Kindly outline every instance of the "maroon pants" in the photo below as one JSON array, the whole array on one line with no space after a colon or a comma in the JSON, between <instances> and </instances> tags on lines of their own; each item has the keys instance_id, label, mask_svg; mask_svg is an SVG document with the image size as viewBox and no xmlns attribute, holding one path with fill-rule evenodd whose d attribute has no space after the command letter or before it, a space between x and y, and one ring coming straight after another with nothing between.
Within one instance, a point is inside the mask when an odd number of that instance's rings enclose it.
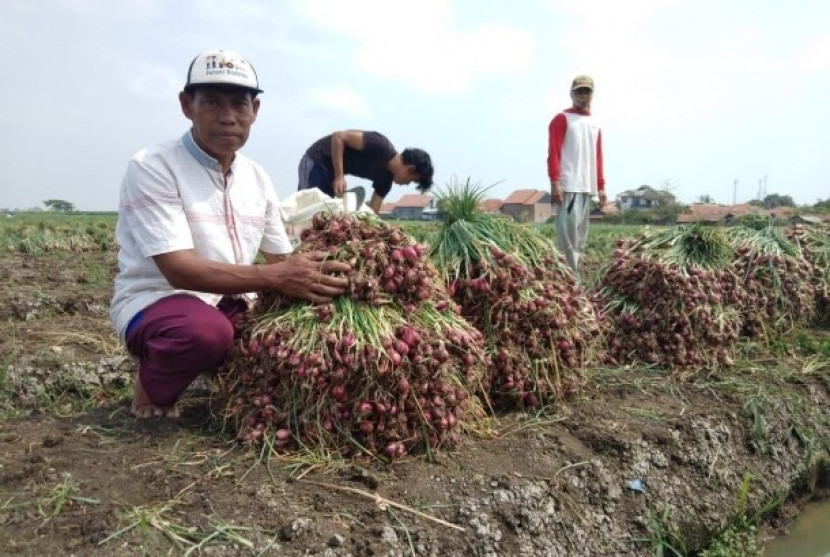
<instances>
[{"instance_id":1,"label":"maroon pants","mask_svg":"<svg viewBox=\"0 0 830 557\"><path fill-rule=\"evenodd\" d=\"M131 322L126 338L127 350L139 359L138 379L151 402L158 406L169 406L175 403L181 393L200 373L216 371L224 362L233 345L234 327L248 307L243 300L226 297L222 299L216 308L194 296L186 294L176 294L162 299L148 306Z\"/></svg>"}]
</instances>

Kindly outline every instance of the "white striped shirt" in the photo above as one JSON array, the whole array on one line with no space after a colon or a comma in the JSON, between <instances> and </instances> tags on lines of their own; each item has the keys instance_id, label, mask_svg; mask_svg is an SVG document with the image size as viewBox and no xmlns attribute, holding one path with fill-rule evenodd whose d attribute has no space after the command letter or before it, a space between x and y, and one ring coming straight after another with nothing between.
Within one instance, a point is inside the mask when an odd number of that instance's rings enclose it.
<instances>
[{"instance_id":1,"label":"white striped shirt","mask_svg":"<svg viewBox=\"0 0 830 557\"><path fill-rule=\"evenodd\" d=\"M176 251L193 249L200 257L226 263L251 264L259 251L275 254L291 253L292 248L280 218L279 201L269 176L260 166L237 152L227 178L223 176L219 162L200 149L189 131L182 137L139 152L131 159L121 186L119 213L116 229L116 237L120 247L118 259L119 271L115 279L114 295L110 308L111 319L123 342L128 322L140 311L157 300L176 293L190 293L215 306L223 295L174 289L159 271L152 256Z\"/></svg>"}]
</instances>

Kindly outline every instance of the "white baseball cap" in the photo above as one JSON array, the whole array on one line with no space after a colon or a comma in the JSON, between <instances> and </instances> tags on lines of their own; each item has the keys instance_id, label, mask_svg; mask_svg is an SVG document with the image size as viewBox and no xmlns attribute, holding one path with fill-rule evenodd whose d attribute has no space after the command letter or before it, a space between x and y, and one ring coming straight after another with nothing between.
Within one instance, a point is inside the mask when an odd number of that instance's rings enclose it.
<instances>
[{"instance_id":1,"label":"white baseball cap","mask_svg":"<svg viewBox=\"0 0 830 557\"><path fill-rule=\"evenodd\" d=\"M259 88L257 74L252 65L243 57L239 54L231 51L217 50L212 50L201 53L191 62L188 72L185 90L196 85L226 85L242 87L260 93L264 92Z\"/></svg>"}]
</instances>

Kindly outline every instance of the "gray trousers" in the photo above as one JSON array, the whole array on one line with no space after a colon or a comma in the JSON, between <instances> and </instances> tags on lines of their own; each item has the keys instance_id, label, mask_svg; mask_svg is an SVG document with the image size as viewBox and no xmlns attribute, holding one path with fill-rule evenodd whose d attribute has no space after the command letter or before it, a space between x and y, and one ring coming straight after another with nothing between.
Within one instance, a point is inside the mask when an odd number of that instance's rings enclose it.
<instances>
[{"instance_id":1,"label":"gray trousers","mask_svg":"<svg viewBox=\"0 0 830 557\"><path fill-rule=\"evenodd\" d=\"M580 254L584 249L587 240L590 210L591 206L591 194L585 193L563 192L563 204L556 206L556 247L564 256L567 262L577 275Z\"/></svg>"}]
</instances>

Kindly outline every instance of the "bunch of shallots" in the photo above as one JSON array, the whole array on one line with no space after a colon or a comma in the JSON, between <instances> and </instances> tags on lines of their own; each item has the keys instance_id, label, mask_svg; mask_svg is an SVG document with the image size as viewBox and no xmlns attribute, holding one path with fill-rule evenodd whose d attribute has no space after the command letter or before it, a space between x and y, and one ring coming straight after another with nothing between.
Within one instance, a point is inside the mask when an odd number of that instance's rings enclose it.
<instances>
[{"instance_id":1,"label":"bunch of shallots","mask_svg":"<svg viewBox=\"0 0 830 557\"><path fill-rule=\"evenodd\" d=\"M787 237L799 246L804 257L812 266L812 272L811 283L815 289L815 318L817 323L821 325L830 325L830 226L822 226L816 225L806 226L798 224L787 230Z\"/></svg>"},{"instance_id":2,"label":"bunch of shallots","mask_svg":"<svg viewBox=\"0 0 830 557\"><path fill-rule=\"evenodd\" d=\"M736 253L730 269L738 280L738 307L743 318L743 335L750 337L758 337L765 340L772 340L810 322L815 314L816 294L816 283L813 276L814 269L809 260L804 257L798 244L791 241L775 228L769 227L758 229L737 227L730 236Z\"/></svg>"},{"instance_id":3,"label":"bunch of shallots","mask_svg":"<svg viewBox=\"0 0 830 557\"><path fill-rule=\"evenodd\" d=\"M554 249L550 240L542 237L530 228L504 217L483 214L480 209L481 192L468 183L439 194L439 204L446 218L429 252L447 281L454 300L461 308L461 314L485 334L488 353L492 362L489 375L490 401L495 409L548 405L579 389L584 366L593 358L600 329L594 306L578 284L575 276Z\"/></svg>"},{"instance_id":4,"label":"bunch of shallots","mask_svg":"<svg viewBox=\"0 0 830 557\"><path fill-rule=\"evenodd\" d=\"M270 444L277 447L393 458L458 442L462 425L472 425L483 414L478 397L487 365L482 335L459 315L422 246L411 241L402 231L372 217L321 213L314 218L312 227L304 231L299 251L327 250L336 259L352 262L351 292L327 305L315 306L272 293L264 293L242 327L238 347L227 366L225 418L234 426L241 442Z\"/></svg>"},{"instance_id":5,"label":"bunch of shallots","mask_svg":"<svg viewBox=\"0 0 830 557\"><path fill-rule=\"evenodd\" d=\"M607 344L604 362L611 365L640 363L673 368L731 365L733 350L741 328L740 314L726 299L723 283L728 274L726 268L731 250L721 231L696 226L680 227L659 231L647 230L634 239L618 241L612 257L601 274L594 295L595 302L604 308Z\"/></svg>"}]
</instances>

